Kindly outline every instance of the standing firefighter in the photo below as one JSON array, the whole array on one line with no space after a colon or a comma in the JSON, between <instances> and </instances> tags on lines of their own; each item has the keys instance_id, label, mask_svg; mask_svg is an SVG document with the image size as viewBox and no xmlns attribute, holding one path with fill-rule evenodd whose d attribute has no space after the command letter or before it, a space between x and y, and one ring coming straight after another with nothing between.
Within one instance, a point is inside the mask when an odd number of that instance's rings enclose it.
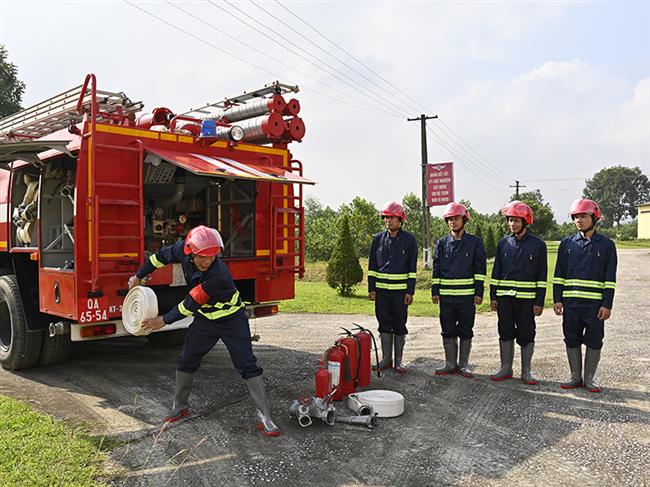
<instances>
[{"instance_id":1,"label":"standing firefighter","mask_svg":"<svg viewBox=\"0 0 650 487\"><path fill-rule=\"evenodd\" d=\"M188 330L181 354L177 359L175 396L172 409L165 422L177 421L189 413L189 400L194 374L199 367L204 356L222 339L227 348L234 366L245 381L257 410L258 426L266 436L279 436L280 431L271 418L262 376L263 369L259 367L252 350L249 323L239 293L225 264L218 256L223 247L223 241L217 230L202 225L192 229L184 240L163 248L154 254L129 281L129 288L142 284L146 276L156 269L172 263L181 263L186 281L190 289L184 300L164 315L143 322L143 328L155 330L188 316L195 316Z\"/></svg>"},{"instance_id":2,"label":"standing firefighter","mask_svg":"<svg viewBox=\"0 0 650 487\"><path fill-rule=\"evenodd\" d=\"M381 211L387 230L374 236L371 246L369 259L368 282L369 299L375 302L375 312L378 322L382 348L382 359L379 364L379 370L394 368L397 373L406 373L402 360L406 334L408 333L406 326L409 305L413 302L413 296L415 292L416 271L418 251L416 237L401 228L406 219L405 210L398 202L387 202ZM393 343L395 354L393 364Z\"/></svg>"},{"instance_id":3,"label":"standing firefighter","mask_svg":"<svg viewBox=\"0 0 650 487\"><path fill-rule=\"evenodd\" d=\"M486 271L486 251L481 239L466 232L464 228L470 217L468 210L461 203L451 202L445 209L443 216L451 231L450 235L439 239L436 245L433 267L432 302L440 305L440 319L446 363L443 367L434 371L438 375L443 375L460 372L467 378L471 378L472 374L468 364L472 341L476 306L482 304ZM458 341L460 337L460 356Z\"/></svg>"},{"instance_id":4,"label":"standing firefighter","mask_svg":"<svg viewBox=\"0 0 650 487\"><path fill-rule=\"evenodd\" d=\"M593 382L600 358L604 334L604 323L610 316L613 304L616 276L617 258L615 245L610 239L596 232L595 227L602 215L597 203L588 199L578 199L570 207L570 216L579 232L562 240L560 244L553 282L554 310L556 314L563 316L563 330L571 375L569 382L561 384L562 389L572 389L583 385L591 392L600 392L600 388ZM586 353L584 363L584 383L582 372L582 344L586 345Z\"/></svg>"},{"instance_id":5,"label":"standing firefighter","mask_svg":"<svg viewBox=\"0 0 650 487\"><path fill-rule=\"evenodd\" d=\"M490 377L494 382L512 378L513 374L514 341L521 347L521 379L526 385L537 385L537 380L532 377L531 367L536 329L535 316L542 315L546 291L547 269L547 256L545 243L526 228L533 223L533 211L529 206L519 201L512 201L502 210L512 234L501 239L498 245L490 285L491 309L498 313L498 326L501 369Z\"/></svg>"}]
</instances>

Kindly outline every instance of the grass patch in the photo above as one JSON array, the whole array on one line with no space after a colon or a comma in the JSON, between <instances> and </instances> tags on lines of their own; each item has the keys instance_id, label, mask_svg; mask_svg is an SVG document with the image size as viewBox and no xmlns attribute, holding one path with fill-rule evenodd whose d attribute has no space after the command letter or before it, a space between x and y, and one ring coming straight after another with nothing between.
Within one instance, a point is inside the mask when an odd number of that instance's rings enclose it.
<instances>
[{"instance_id":1,"label":"grass patch","mask_svg":"<svg viewBox=\"0 0 650 487\"><path fill-rule=\"evenodd\" d=\"M325 281L326 262L306 263L306 271L303 279L296 282L296 299L285 301L280 304L280 311L290 313L356 314L374 315L374 303L367 298L367 283L365 275L363 282L357 286L356 295L347 298L339 296L336 291L328 286ZM439 316L439 306L432 303L430 298L431 278L431 271L421 269L419 261L416 282L416 291L413 304L409 308L409 316ZM549 273L545 306L550 307L552 303L552 278L557 258L557 246L548 250L548 265ZM489 296L487 286L484 301L478 308L477 312L484 312L489 310ZM487 270L488 284L493 265L493 260L489 260ZM367 273L367 259L360 259L361 266ZM546 245L554 243L548 241Z\"/></svg>"},{"instance_id":2,"label":"grass patch","mask_svg":"<svg viewBox=\"0 0 650 487\"><path fill-rule=\"evenodd\" d=\"M631 249L646 248L650 249L650 239L634 239L636 240L619 241L615 241L617 248L627 249Z\"/></svg>"},{"instance_id":3,"label":"grass patch","mask_svg":"<svg viewBox=\"0 0 650 487\"><path fill-rule=\"evenodd\" d=\"M105 451L108 446L101 437L91 437L79 428L73 428L60 421L43 414L37 413L25 404L5 396L0 396L0 486L94 486L107 485L98 479L103 473L102 464L105 459Z\"/></svg>"}]
</instances>

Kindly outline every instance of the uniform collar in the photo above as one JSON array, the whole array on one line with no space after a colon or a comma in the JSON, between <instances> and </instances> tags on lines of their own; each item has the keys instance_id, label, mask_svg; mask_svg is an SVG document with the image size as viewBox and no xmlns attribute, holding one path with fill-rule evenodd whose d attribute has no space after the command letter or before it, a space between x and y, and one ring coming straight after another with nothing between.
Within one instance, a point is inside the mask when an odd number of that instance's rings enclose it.
<instances>
[{"instance_id":1,"label":"uniform collar","mask_svg":"<svg viewBox=\"0 0 650 487\"><path fill-rule=\"evenodd\" d=\"M601 237L600 236L595 230L591 238L584 237L579 231L574 234L573 239L575 242L583 240L582 241L596 240Z\"/></svg>"},{"instance_id":2,"label":"uniform collar","mask_svg":"<svg viewBox=\"0 0 650 487\"><path fill-rule=\"evenodd\" d=\"M395 237L391 237L390 231L387 228L385 232L388 237L391 238L398 238L401 234L403 229L399 228L396 233Z\"/></svg>"},{"instance_id":3,"label":"uniform collar","mask_svg":"<svg viewBox=\"0 0 650 487\"><path fill-rule=\"evenodd\" d=\"M466 239L468 235L467 231L464 231L459 240L459 241L463 242L462 241L466 240ZM452 234L450 232L447 237L449 241L453 242L456 241L456 240Z\"/></svg>"},{"instance_id":4,"label":"uniform collar","mask_svg":"<svg viewBox=\"0 0 650 487\"><path fill-rule=\"evenodd\" d=\"M531 231L527 230L526 231L523 237L520 239L517 238L514 233L512 233L508 236L515 242L522 242L528 239L530 232Z\"/></svg>"}]
</instances>

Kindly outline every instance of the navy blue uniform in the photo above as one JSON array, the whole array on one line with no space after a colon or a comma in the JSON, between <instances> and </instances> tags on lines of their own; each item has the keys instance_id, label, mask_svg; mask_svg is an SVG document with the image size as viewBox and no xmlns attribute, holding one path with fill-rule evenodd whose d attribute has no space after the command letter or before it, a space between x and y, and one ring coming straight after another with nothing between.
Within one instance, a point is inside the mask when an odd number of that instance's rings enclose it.
<instances>
[{"instance_id":1,"label":"navy blue uniform","mask_svg":"<svg viewBox=\"0 0 650 487\"><path fill-rule=\"evenodd\" d=\"M614 241L600 234L594 233L591 238L585 238L579 232L562 240L560 244L553 282L553 295L555 303L562 302L564 306L563 319L563 329L566 345L570 348L575 348L583 344L592 349L601 349L604 335L604 322L596 317L600 307L612 309L616 280L617 258Z\"/></svg>"},{"instance_id":2,"label":"navy blue uniform","mask_svg":"<svg viewBox=\"0 0 650 487\"><path fill-rule=\"evenodd\" d=\"M370 251L368 277L368 292L376 292L375 305L375 312L379 325L379 332L403 335L408 333L406 326L408 314L408 306L404 303L406 294L414 295L415 291L416 272L418 252L417 242L412 233L399 229L395 237L391 237L388 230L376 234L373 238Z\"/></svg>"},{"instance_id":3,"label":"navy blue uniform","mask_svg":"<svg viewBox=\"0 0 650 487\"><path fill-rule=\"evenodd\" d=\"M500 340L509 341L516 339L518 344L523 347L534 341L536 330L534 306L544 306L547 282L547 255L545 243L527 230L520 240L514 235L503 237L498 244L490 285L490 297L492 301L497 301L498 329Z\"/></svg>"},{"instance_id":4,"label":"navy blue uniform","mask_svg":"<svg viewBox=\"0 0 650 487\"><path fill-rule=\"evenodd\" d=\"M194 320L189 327L181 354L177 360L177 370L190 373L195 372L199 367L203 356L211 350L221 338L228 349L234 366L244 379L261 375L263 370L257 364L251 345L249 323L238 291L224 262L218 256L206 272L201 272L194 264L192 256L184 253L184 241L179 241L152 254L135 276L141 279L156 269L172 263L180 263L190 290L183 300L162 317L166 325L186 317L194 316Z\"/></svg>"},{"instance_id":5,"label":"navy blue uniform","mask_svg":"<svg viewBox=\"0 0 650 487\"><path fill-rule=\"evenodd\" d=\"M475 310L474 297L483 297L486 272L486 251L481 239L473 235L464 232L459 240L450 235L437 240L433 264L432 283L432 296L440 296L440 319L443 338L454 338L469 339L473 337L473 329L475 317Z\"/></svg>"}]
</instances>

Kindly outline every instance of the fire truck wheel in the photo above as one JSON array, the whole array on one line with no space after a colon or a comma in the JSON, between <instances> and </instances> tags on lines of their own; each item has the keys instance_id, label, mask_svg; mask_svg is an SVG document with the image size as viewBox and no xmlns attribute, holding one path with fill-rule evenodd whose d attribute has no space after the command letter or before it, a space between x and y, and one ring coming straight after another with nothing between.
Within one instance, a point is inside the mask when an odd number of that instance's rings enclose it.
<instances>
[{"instance_id":1,"label":"fire truck wheel","mask_svg":"<svg viewBox=\"0 0 650 487\"><path fill-rule=\"evenodd\" d=\"M178 329L165 332L152 333L152 334L145 336L153 346L157 348L169 348L181 345L183 344L186 335L187 329Z\"/></svg>"},{"instance_id":2,"label":"fire truck wheel","mask_svg":"<svg viewBox=\"0 0 650 487\"><path fill-rule=\"evenodd\" d=\"M13 370L25 369L34 366L38 361L42 344L43 332L28 332L27 325L17 281L15 275L5 275L0 278L0 361L4 369Z\"/></svg>"},{"instance_id":3,"label":"fire truck wheel","mask_svg":"<svg viewBox=\"0 0 650 487\"><path fill-rule=\"evenodd\" d=\"M38 364L41 365L51 365L63 362L68 358L71 348L71 340L69 334L59 335L50 338L47 334L44 334L43 343Z\"/></svg>"}]
</instances>

